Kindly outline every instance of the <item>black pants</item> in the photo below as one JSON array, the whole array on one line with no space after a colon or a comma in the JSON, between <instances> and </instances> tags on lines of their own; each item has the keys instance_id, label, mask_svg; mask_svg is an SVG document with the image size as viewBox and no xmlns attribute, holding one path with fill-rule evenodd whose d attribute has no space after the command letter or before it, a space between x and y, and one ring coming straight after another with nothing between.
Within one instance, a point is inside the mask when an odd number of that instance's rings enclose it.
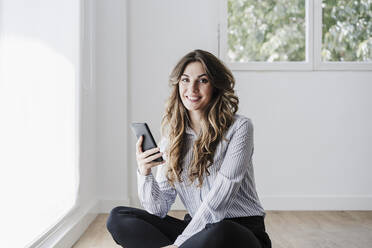
<instances>
[{"instance_id":1,"label":"black pants","mask_svg":"<svg viewBox=\"0 0 372 248\"><path fill-rule=\"evenodd\" d=\"M120 206L113 209L108 217L106 225L115 242L125 248L158 248L172 244L183 231L191 220L190 214L186 214L184 220L180 220L167 215L163 219L144 210L130 207ZM201 247L216 248L220 247L271 248L271 241L265 230L264 220L262 216L249 216L251 217L227 218L217 223L207 224L204 229L192 236L181 245L180 248L196 248Z\"/></svg>"}]
</instances>

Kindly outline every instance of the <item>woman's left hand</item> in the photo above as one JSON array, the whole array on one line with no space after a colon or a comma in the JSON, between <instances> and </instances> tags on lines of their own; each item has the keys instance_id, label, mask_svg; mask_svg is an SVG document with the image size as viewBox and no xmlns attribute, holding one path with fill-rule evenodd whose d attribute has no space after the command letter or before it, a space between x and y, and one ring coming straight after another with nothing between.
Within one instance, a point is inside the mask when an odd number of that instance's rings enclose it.
<instances>
[{"instance_id":1,"label":"woman's left hand","mask_svg":"<svg viewBox=\"0 0 372 248\"><path fill-rule=\"evenodd\" d=\"M161 247L162 248L178 248L178 246L174 245L167 245L169 246Z\"/></svg>"}]
</instances>

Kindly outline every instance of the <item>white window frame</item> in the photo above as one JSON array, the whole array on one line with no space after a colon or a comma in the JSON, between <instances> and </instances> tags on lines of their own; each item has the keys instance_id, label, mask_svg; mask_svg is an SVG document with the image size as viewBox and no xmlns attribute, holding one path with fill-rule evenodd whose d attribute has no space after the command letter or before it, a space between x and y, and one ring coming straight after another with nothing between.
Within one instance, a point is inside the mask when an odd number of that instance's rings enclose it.
<instances>
[{"instance_id":1,"label":"white window frame","mask_svg":"<svg viewBox=\"0 0 372 248\"><path fill-rule=\"evenodd\" d=\"M372 70L372 62L325 62L321 61L322 31L322 0L305 0L305 21L306 25L305 40L306 45L305 54L305 61L301 62L228 62L227 57L228 46L227 39L227 22L228 18L227 7L227 0L219 0L219 12L218 35L218 56L231 70L236 71L305 71L339 70L349 71L351 70L364 71L368 71Z\"/></svg>"}]
</instances>

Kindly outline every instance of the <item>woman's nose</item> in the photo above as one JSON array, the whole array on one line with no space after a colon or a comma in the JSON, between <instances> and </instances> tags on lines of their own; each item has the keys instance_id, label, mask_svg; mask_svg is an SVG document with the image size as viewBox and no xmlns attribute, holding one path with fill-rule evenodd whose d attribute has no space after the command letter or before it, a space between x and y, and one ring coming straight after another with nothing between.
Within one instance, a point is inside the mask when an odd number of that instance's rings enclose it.
<instances>
[{"instance_id":1,"label":"woman's nose","mask_svg":"<svg viewBox=\"0 0 372 248\"><path fill-rule=\"evenodd\" d=\"M194 81L190 86L191 86L192 93L193 92L197 92L198 90L198 83Z\"/></svg>"}]
</instances>

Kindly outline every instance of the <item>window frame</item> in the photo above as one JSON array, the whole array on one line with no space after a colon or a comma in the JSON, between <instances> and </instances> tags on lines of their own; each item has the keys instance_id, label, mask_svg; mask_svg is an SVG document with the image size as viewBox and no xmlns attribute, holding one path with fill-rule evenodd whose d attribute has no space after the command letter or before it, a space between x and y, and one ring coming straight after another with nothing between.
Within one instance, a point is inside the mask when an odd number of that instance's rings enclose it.
<instances>
[{"instance_id":1,"label":"window frame","mask_svg":"<svg viewBox=\"0 0 372 248\"><path fill-rule=\"evenodd\" d=\"M228 62L227 57L228 44L227 41L227 22L228 18L227 7L227 0L219 0L218 44L218 56L231 70L236 71L313 71L336 70L351 71L349 70L368 71L372 70L372 62L323 62L321 59L322 33L322 0L305 0L305 21L306 25L305 36L305 54L306 60L302 62Z\"/></svg>"}]
</instances>

